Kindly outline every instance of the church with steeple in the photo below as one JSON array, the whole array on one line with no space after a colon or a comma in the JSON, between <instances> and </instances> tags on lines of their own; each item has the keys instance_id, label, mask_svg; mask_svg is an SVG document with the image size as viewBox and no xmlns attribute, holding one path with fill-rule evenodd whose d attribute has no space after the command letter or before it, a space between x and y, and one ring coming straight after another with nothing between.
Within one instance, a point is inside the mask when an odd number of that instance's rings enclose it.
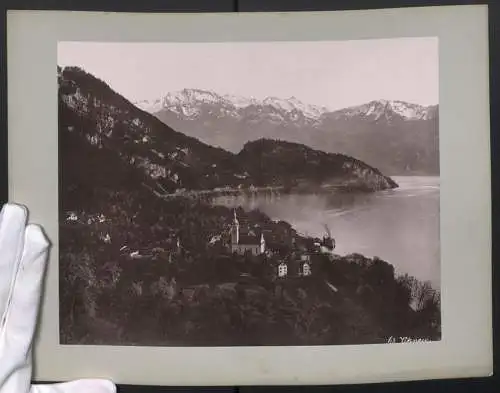
<instances>
[{"instance_id":1,"label":"church with steeple","mask_svg":"<svg viewBox=\"0 0 500 393\"><path fill-rule=\"evenodd\" d=\"M266 244L265 239L263 233L260 233L260 236L257 235L252 231L245 232L241 231L240 225L235 209L233 221L231 227L231 238L230 242L231 252L243 255L247 252L257 255L264 254L266 250Z\"/></svg>"}]
</instances>

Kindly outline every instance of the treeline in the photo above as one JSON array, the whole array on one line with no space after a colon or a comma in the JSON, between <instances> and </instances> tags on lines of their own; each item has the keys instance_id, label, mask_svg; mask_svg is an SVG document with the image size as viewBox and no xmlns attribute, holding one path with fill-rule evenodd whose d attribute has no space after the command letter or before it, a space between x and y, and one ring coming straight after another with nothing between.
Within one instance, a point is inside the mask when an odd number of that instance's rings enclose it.
<instances>
[{"instance_id":1,"label":"treeline","mask_svg":"<svg viewBox=\"0 0 500 393\"><path fill-rule=\"evenodd\" d=\"M313 188L325 184L342 184L349 185L356 189L373 191L398 187L396 183L390 178L384 175L377 169L352 157L336 153L327 153L323 151L313 149L302 144L272 139L261 139L246 143L237 156L248 170L259 185L276 185L283 186L287 189L304 187Z\"/></svg>"}]
</instances>

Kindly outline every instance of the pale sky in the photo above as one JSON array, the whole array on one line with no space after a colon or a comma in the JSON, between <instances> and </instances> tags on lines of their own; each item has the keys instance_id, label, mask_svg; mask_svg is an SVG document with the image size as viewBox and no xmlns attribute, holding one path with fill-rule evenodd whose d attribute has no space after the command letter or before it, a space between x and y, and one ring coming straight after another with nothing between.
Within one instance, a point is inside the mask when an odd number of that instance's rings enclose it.
<instances>
[{"instance_id":1,"label":"pale sky","mask_svg":"<svg viewBox=\"0 0 500 393\"><path fill-rule=\"evenodd\" d=\"M212 90L220 94L232 94L262 99L268 96L287 98L294 96L305 103L327 106L331 109L337 109L381 99L400 100L423 105L438 104L438 38L429 37L346 41L241 43L118 43L60 42L58 48L58 65L63 66L78 66L109 84L113 89L133 102L145 99L156 99L170 92L191 88Z\"/></svg>"}]
</instances>

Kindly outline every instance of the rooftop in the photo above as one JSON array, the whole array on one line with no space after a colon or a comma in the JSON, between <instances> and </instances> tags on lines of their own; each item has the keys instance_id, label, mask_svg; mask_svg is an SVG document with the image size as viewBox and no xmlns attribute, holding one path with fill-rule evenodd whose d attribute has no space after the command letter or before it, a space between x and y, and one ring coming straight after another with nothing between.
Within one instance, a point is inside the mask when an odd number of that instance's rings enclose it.
<instances>
[{"instance_id":1,"label":"rooftop","mask_svg":"<svg viewBox=\"0 0 500 393\"><path fill-rule=\"evenodd\" d=\"M261 236L244 235L240 235L239 240L239 244L254 245L260 245L261 238L259 237Z\"/></svg>"}]
</instances>

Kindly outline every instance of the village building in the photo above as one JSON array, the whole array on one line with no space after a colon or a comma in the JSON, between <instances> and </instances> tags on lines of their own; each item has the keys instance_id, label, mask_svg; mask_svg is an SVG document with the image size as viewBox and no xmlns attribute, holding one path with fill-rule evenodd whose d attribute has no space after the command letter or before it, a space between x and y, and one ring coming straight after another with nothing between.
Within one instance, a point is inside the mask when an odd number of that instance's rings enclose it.
<instances>
[{"instance_id":1,"label":"village building","mask_svg":"<svg viewBox=\"0 0 500 393\"><path fill-rule=\"evenodd\" d=\"M278 266L278 277L282 278L287 276L288 272L288 266L285 262L281 262Z\"/></svg>"},{"instance_id":2,"label":"village building","mask_svg":"<svg viewBox=\"0 0 500 393\"><path fill-rule=\"evenodd\" d=\"M247 233L241 233L239 221L235 209L234 214L233 222L231 228L231 235L230 244L231 252L243 255L247 252L249 252L253 255L258 255L266 253L266 244L264 235L261 231L260 236L249 230Z\"/></svg>"},{"instance_id":3,"label":"village building","mask_svg":"<svg viewBox=\"0 0 500 393\"><path fill-rule=\"evenodd\" d=\"M298 277L306 277L312 275L312 269L311 265L310 256L306 254L301 255L299 259L294 259L286 261L284 260L280 262L277 266L277 278Z\"/></svg>"},{"instance_id":4,"label":"village building","mask_svg":"<svg viewBox=\"0 0 500 393\"><path fill-rule=\"evenodd\" d=\"M330 252L335 247L333 239L329 236L325 236L322 240L318 238L318 244L315 246L315 240L311 239L298 241L294 236L290 237L287 246L286 235L284 240L282 235L274 233L268 228L245 225L244 218L242 224L238 218L236 210L234 210L234 215L229 234L228 245L231 252L243 255L248 252L255 256L264 255L270 259L270 268L274 271L273 275L278 279L307 277L313 275L313 268L311 260L311 256L319 253ZM321 251L320 247L326 249ZM292 249L290 254L290 245Z\"/></svg>"}]
</instances>

